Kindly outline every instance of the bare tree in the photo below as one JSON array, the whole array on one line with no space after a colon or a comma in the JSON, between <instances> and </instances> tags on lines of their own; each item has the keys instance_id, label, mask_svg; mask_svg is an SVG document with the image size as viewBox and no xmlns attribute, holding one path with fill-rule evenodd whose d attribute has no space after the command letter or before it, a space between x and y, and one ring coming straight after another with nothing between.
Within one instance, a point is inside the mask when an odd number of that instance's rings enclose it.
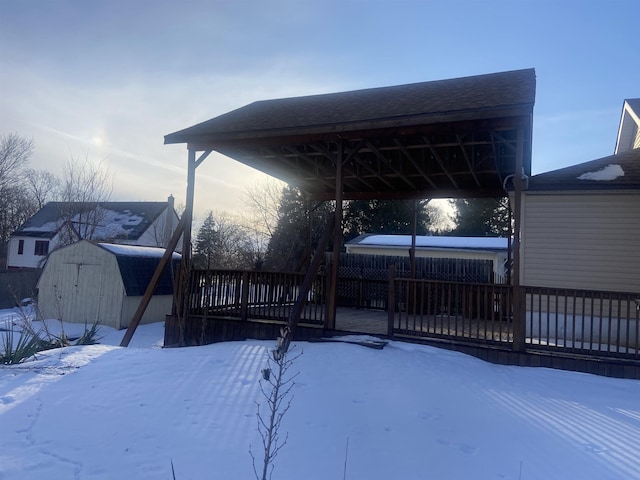
<instances>
[{"instance_id":1,"label":"bare tree","mask_svg":"<svg viewBox=\"0 0 640 480\"><path fill-rule=\"evenodd\" d=\"M0 134L0 257L4 257L11 233L33 214L36 208L30 200L28 193L24 187L24 177L30 157L33 151L33 141L13 134Z\"/></svg>"},{"instance_id":2,"label":"bare tree","mask_svg":"<svg viewBox=\"0 0 640 480\"><path fill-rule=\"evenodd\" d=\"M276 229L281 215L279 209L285 184L277 179L269 177L255 183L249 187L244 196L244 210L241 216L242 223L250 240L250 244L253 251L254 263L257 266L261 265L264 261L270 240Z\"/></svg>"},{"instance_id":3,"label":"bare tree","mask_svg":"<svg viewBox=\"0 0 640 480\"><path fill-rule=\"evenodd\" d=\"M60 191L61 184L60 179L53 174L45 170L38 170L30 169L26 171L25 181L26 179L26 187L36 204L38 209L40 209L49 201L56 199Z\"/></svg>"},{"instance_id":4,"label":"bare tree","mask_svg":"<svg viewBox=\"0 0 640 480\"><path fill-rule=\"evenodd\" d=\"M6 188L19 182L25 171L30 158L33 152L34 145L32 140L23 138L16 134L13 133L9 134L0 134L0 190Z\"/></svg>"},{"instance_id":5,"label":"bare tree","mask_svg":"<svg viewBox=\"0 0 640 480\"><path fill-rule=\"evenodd\" d=\"M92 239L105 214L105 210L100 207L100 203L109 201L112 193L112 175L103 161L93 165L86 155L83 161L73 157L69 160L65 166L60 192L61 205L65 205L61 214L62 227L60 233L62 246L80 239Z\"/></svg>"}]
</instances>

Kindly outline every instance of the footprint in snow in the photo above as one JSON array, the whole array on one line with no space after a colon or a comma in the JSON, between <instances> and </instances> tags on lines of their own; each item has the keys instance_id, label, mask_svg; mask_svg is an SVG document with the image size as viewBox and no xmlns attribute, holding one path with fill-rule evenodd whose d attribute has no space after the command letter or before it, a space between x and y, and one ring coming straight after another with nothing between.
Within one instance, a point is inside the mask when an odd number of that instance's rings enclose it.
<instances>
[{"instance_id":1,"label":"footprint in snow","mask_svg":"<svg viewBox=\"0 0 640 480\"><path fill-rule=\"evenodd\" d=\"M600 445L590 443L586 443L582 446L589 452L598 454L607 452L608 450L607 448Z\"/></svg>"},{"instance_id":2,"label":"footprint in snow","mask_svg":"<svg viewBox=\"0 0 640 480\"><path fill-rule=\"evenodd\" d=\"M10 396L2 396L4 397L0 397L0 404L9 404L14 402L15 401L14 397Z\"/></svg>"}]
</instances>

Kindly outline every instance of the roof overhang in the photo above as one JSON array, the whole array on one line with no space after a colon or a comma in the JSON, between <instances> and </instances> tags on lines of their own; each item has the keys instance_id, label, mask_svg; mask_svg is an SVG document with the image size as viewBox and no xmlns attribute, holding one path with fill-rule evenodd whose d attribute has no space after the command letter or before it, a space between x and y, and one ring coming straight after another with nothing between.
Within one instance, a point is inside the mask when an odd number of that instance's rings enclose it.
<instances>
[{"instance_id":1,"label":"roof overhang","mask_svg":"<svg viewBox=\"0 0 640 480\"><path fill-rule=\"evenodd\" d=\"M530 175L532 117L535 94L535 71L530 69L464 78L331 94L256 102L189 128L167 135L164 143L186 143L189 150L218 152L298 187L310 198L325 200L336 198L337 164L341 162L343 199L427 198L503 196L505 179L515 173L518 131L523 131L522 158L524 174Z\"/></svg>"}]
</instances>

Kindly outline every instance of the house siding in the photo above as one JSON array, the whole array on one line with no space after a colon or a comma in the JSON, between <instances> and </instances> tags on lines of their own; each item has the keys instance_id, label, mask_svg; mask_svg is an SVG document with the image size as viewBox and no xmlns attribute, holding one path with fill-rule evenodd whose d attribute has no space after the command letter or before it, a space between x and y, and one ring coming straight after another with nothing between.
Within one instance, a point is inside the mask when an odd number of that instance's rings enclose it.
<instances>
[{"instance_id":1,"label":"house siding","mask_svg":"<svg viewBox=\"0 0 640 480\"><path fill-rule=\"evenodd\" d=\"M34 255L36 241L49 241L49 239L43 238L28 237L10 237L7 256L7 265L11 268L41 268L47 256L38 256ZM22 254L19 253L19 247L20 241L24 241ZM49 245L49 251L51 251L51 242Z\"/></svg>"},{"instance_id":2,"label":"house siding","mask_svg":"<svg viewBox=\"0 0 640 480\"><path fill-rule=\"evenodd\" d=\"M476 260L488 260L493 262L493 268L496 281L502 282L505 274L504 264L507 258L507 252L498 252L475 250L446 249L422 248L416 247L416 257L429 258L446 258ZM380 246L356 245L346 245L346 253L355 254L398 256L408 257L410 248L404 247Z\"/></svg>"},{"instance_id":3,"label":"house siding","mask_svg":"<svg viewBox=\"0 0 640 480\"><path fill-rule=\"evenodd\" d=\"M640 200L640 194L636 192L614 193L547 193L531 193L524 195L523 210L522 257L522 284L530 286L628 292L640 291Z\"/></svg>"}]
</instances>

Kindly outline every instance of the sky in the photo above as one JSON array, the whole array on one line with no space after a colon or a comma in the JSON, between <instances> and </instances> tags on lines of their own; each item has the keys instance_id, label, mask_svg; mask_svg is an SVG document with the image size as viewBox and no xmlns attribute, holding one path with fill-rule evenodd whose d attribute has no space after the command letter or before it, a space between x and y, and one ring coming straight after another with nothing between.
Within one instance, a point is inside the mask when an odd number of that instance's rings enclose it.
<instances>
[{"instance_id":1,"label":"sky","mask_svg":"<svg viewBox=\"0 0 640 480\"><path fill-rule=\"evenodd\" d=\"M269 0L185 0L181 2L161 0L0 0L0 133L14 133L34 140L35 149L30 166L60 175L70 158L105 165L114 178L112 201L164 201L171 193L179 204L185 202L187 146L163 144L163 136L259 100L325 93L451 78L535 67L537 80L536 103L534 109L533 174L612 155L624 99L640 97L640 49L637 32L640 4L637 0L405 0ZM221 155L213 154L197 169L195 212L202 217L207 210L237 213L243 209L245 189L263 179L261 174Z\"/></svg>"},{"instance_id":2,"label":"sky","mask_svg":"<svg viewBox=\"0 0 640 480\"><path fill-rule=\"evenodd\" d=\"M278 432L287 441L274 461L273 479L461 480L590 480L639 479L640 411L640 381L550 369L495 365L464 354L423 345L391 341L381 350L337 342L294 342L290 358L295 358L284 378L294 382L283 403L291 402ZM124 332L102 327L100 345L75 346L43 352L22 364L0 367L0 477L9 480L71 479L102 480L117 478L198 480L203 478L244 479L254 478L249 450L262 462L256 416L258 407L266 414L266 401L259 389L271 390L260 375L276 342L251 340L181 348L162 348L163 322L139 326L128 349L118 347ZM85 325L65 323L64 330L70 336L82 334ZM0 309L0 324L9 323L18 313ZM60 335L60 323L49 320L49 332ZM349 336L345 340L369 338Z\"/></svg>"}]
</instances>

